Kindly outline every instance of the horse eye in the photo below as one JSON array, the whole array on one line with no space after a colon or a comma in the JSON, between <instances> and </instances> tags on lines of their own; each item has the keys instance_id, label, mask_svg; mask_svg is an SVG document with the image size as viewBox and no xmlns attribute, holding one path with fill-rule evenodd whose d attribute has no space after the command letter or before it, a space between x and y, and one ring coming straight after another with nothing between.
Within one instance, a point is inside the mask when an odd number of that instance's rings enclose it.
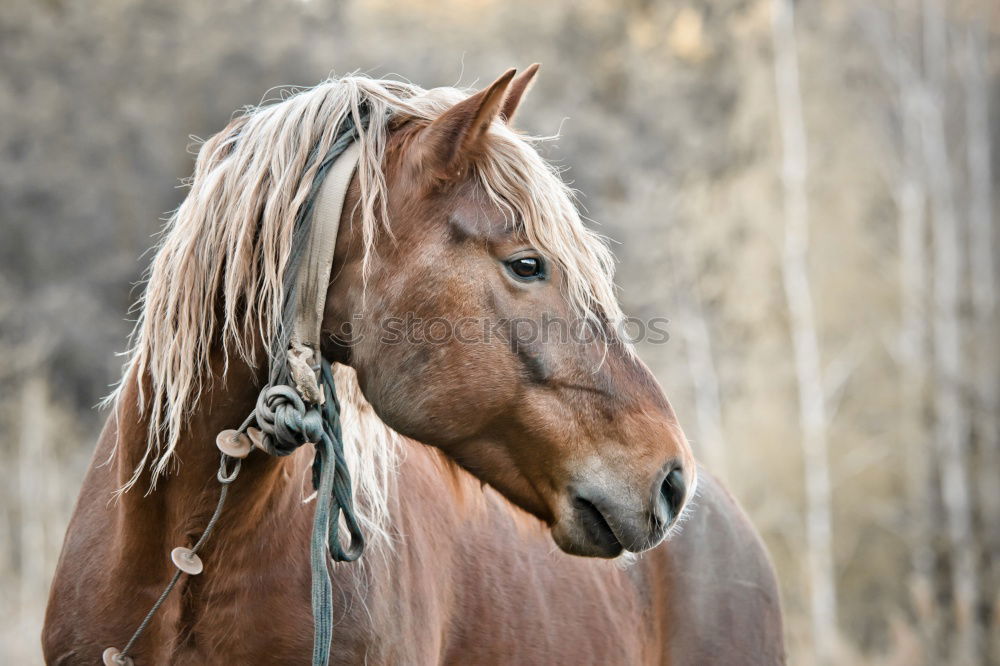
<instances>
[{"instance_id":1,"label":"horse eye","mask_svg":"<svg viewBox=\"0 0 1000 666\"><path fill-rule=\"evenodd\" d=\"M515 277L524 280L532 280L544 277L543 266L541 259L529 256L514 259L507 262L508 267Z\"/></svg>"}]
</instances>

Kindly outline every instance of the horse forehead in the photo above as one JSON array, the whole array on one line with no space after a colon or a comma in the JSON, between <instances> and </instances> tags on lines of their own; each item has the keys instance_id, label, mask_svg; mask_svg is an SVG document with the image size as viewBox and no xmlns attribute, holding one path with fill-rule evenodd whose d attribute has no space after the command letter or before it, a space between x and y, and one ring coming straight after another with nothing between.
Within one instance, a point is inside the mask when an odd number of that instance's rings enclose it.
<instances>
[{"instance_id":1,"label":"horse forehead","mask_svg":"<svg viewBox=\"0 0 1000 666\"><path fill-rule=\"evenodd\" d=\"M453 241L460 242L467 240L498 241L509 239L517 235L519 225L515 224L511 211L505 211L476 185L465 184L454 192L450 198L447 216L448 231Z\"/></svg>"}]
</instances>

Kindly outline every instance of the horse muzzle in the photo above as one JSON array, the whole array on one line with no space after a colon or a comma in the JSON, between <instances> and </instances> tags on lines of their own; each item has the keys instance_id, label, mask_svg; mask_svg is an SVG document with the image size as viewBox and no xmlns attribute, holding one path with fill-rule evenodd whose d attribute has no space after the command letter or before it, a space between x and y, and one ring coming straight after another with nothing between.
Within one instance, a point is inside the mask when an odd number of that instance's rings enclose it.
<instances>
[{"instance_id":1,"label":"horse muzzle","mask_svg":"<svg viewBox=\"0 0 1000 666\"><path fill-rule=\"evenodd\" d=\"M586 556L613 558L625 551L637 553L652 548L661 543L675 525L683 512L695 483L694 470L687 473L679 463L670 463L656 477L651 491L647 493L616 492L614 485L591 482L576 483L570 488L560 518L552 527L553 537L559 547L567 553Z\"/></svg>"}]
</instances>

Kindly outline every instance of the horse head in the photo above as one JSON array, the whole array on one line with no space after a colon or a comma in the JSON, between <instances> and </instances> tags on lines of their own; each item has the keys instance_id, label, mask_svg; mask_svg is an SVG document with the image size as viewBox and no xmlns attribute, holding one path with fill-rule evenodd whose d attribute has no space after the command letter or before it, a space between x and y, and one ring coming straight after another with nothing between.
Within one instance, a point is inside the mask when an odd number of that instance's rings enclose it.
<instances>
[{"instance_id":1,"label":"horse head","mask_svg":"<svg viewBox=\"0 0 1000 666\"><path fill-rule=\"evenodd\" d=\"M423 105L415 98L389 122L380 158L385 198L380 203L383 232L372 234L359 219L364 204L358 183L352 184L340 229L324 324L324 354L354 368L360 387L380 418L399 433L439 449L465 469L550 526L555 542L567 553L605 557L649 549L664 539L685 508L696 482L696 466L688 443L662 389L618 329L622 316L613 292L610 255L600 238L584 228L566 186L525 137L508 125L538 68L533 66L517 77L512 69L483 90L465 98L430 90Z\"/></svg>"}]
</instances>

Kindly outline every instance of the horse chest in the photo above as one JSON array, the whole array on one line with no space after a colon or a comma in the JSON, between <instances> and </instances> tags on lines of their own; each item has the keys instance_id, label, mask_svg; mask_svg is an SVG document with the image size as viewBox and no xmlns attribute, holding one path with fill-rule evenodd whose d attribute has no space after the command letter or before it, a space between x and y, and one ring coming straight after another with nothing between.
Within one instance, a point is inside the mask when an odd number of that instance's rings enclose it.
<instances>
[{"instance_id":1,"label":"horse chest","mask_svg":"<svg viewBox=\"0 0 1000 666\"><path fill-rule=\"evenodd\" d=\"M229 570L192 582L180 599L180 611L165 618L173 645L169 660L173 664L235 663L246 664L310 664L313 645L313 624L309 569L303 559L308 544L291 539L284 543L281 552L269 558L260 558L253 569ZM401 622L402 606L393 611L393 598L373 598L369 581L370 571L353 565L337 565L334 570L334 630L331 663L362 664L435 663L436 655L421 648L420 633L433 632L426 623L417 632L409 633L405 622Z\"/></svg>"},{"instance_id":2,"label":"horse chest","mask_svg":"<svg viewBox=\"0 0 1000 666\"><path fill-rule=\"evenodd\" d=\"M228 572L191 581L178 600L179 607L172 617L165 617L165 631L170 634L174 647L171 661L176 664L225 662L232 663L309 663L312 646L312 619L309 596L308 580L294 572L281 572L278 565L264 571Z\"/></svg>"}]
</instances>

